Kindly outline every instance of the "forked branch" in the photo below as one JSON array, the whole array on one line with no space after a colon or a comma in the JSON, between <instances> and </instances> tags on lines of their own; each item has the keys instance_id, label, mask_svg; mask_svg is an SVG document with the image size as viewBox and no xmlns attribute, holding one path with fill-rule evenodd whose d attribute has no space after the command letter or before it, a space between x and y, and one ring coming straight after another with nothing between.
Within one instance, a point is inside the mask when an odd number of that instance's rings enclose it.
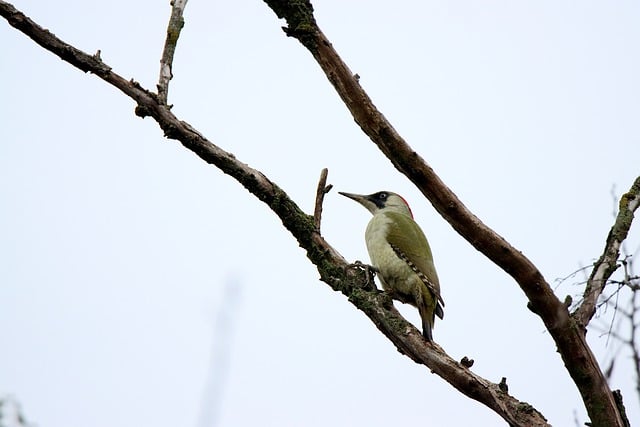
<instances>
[{"instance_id":1,"label":"forked branch","mask_svg":"<svg viewBox=\"0 0 640 427\"><path fill-rule=\"evenodd\" d=\"M13 26L31 38L40 45L74 66L86 72L91 72L123 92L137 103L136 114L142 117L150 116L157 121L167 137L179 141L206 162L212 164L241 183L246 189L270 207L281 220L284 226L296 239L311 261L317 266L321 279L337 291L342 293L371 319L380 331L392 341L398 350L416 362L424 365L469 397L482 403L492 409L512 426L548 426L544 417L530 405L514 398L496 384L480 377L447 355L437 344L426 342L419 331L404 319L395 309L386 295L369 288L369 279L363 271L351 268L344 258L324 240L317 230L313 217L305 213L290 199L286 193L259 171L248 166L204 137L187 123L178 119L159 96L141 87L138 83L125 79L114 72L96 56L89 55L64 42L48 31L43 29L7 2L0 0L0 14Z\"/></svg>"}]
</instances>

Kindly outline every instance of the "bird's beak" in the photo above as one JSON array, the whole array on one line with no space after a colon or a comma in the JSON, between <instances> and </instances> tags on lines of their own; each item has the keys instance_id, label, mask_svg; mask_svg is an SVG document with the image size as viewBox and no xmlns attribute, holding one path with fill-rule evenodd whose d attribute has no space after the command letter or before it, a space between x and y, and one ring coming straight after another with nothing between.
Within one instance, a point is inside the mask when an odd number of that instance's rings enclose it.
<instances>
[{"instance_id":1,"label":"bird's beak","mask_svg":"<svg viewBox=\"0 0 640 427\"><path fill-rule=\"evenodd\" d=\"M358 202L362 204L367 198L365 195L361 195L357 194L342 192L337 192L342 195Z\"/></svg>"},{"instance_id":2,"label":"bird's beak","mask_svg":"<svg viewBox=\"0 0 640 427\"><path fill-rule=\"evenodd\" d=\"M369 196L343 192L337 192L340 194L357 202L374 214L376 207L374 203L369 199Z\"/></svg>"}]
</instances>

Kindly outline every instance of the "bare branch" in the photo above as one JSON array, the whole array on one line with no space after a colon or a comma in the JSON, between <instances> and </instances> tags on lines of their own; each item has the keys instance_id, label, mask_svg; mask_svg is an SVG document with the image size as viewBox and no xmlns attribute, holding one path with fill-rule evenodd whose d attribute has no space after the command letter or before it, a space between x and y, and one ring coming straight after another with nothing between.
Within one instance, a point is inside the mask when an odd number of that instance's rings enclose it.
<instances>
[{"instance_id":1,"label":"bare branch","mask_svg":"<svg viewBox=\"0 0 640 427\"><path fill-rule=\"evenodd\" d=\"M607 238L603 254L595 264L584 291L583 302L572 315L583 328L587 325L595 313L597 301L603 290L608 280L618 267L618 260L620 256L620 249L622 244L626 238L632 223L634 217L634 213L640 204L640 176L634 182L629 191L621 197L617 216Z\"/></svg>"},{"instance_id":2,"label":"bare branch","mask_svg":"<svg viewBox=\"0 0 640 427\"><path fill-rule=\"evenodd\" d=\"M637 322L640 317L640 291L636 288L633 292L631 305L632 309L631 315L629 316L630 332L629 331L630 337L628 343L628 345L631 351L635 374L636 389L639 399L640 397L640 343L637 342L639 336L638 332L640 329L640 324Z\"/></svg>"},{"instance_id":3,"label":"bare branch","mask_svg":"<svg viewBox=\"0 0 640 427\"><path fill-rule=\"evenodd\" d=\"M434 373L440 376L465 395L484 404L493 410L512 426L545 426L549 425L541 414L527 402L519 402L507 393L502 386L482 378L469 370L468 366L473 365L473 361L466 356L460 363L448 356L440 346L433 342L426 342L420 332L403 318L393 306L389 297L385 293L374 291L368 291L361 288L355 288L348 299L371 318L381 332L394 343L399 351L413 360L417 363L425 365Z\"/></svg>"},{"instance_id":4,"label":"bare branch","mask_svg":"<svg viewBox=\"0 0 640 427\"><path fill-rule=\"evenodd\" d=\"M327 186L326 181L327 183L328 168L322 169L316 192L316 195L314 211L314 224L315 228L318 233L320 232L322 208L324 197L334 186L330 185Z\"/></svg>"},{"instance_id":5,"label":"bare branch","mask_svg":"<svg viewBox=\"0 0 640 427\"><path fill-rule=\"evenodd\" d=\"M306 214L275 184L259 171L241 162L232 154L223 150L208 140L187 123L178 119L158 97L135 82L126 80L114 72L97 57L91 56L64 42L39 26L8 3L0 0L0 13L10 24L30 37L40 45L81 70L95 74L136 101L136 114L142 117L151 116L156 120L168 138L176 139L206 162L212 164L234 178L259 199L269 206L305 250L309 259L317 266L321 279L335 290L347 296L350 302L367 315L381 332L391 340L399 351L418 363L423 364L467 396L480 402L492 409L513 426L547 426L545 418L529 404L516 399L503 390L498 385L480 377L447 355L437 344L425 341L419 331L399 314L386 294L369 289L369 279L364 271L351 268L344 258L320 236L315 227L314 218Z\"/></svg>"},{"instance_id":6,"label":"bare branch","mask_svg":"<svg viewBox=\"0 0 640 427\"><path fill-rule=\"evenodd\" d=\"M159 82L157 86L159 101L163 104L167 104L169 81L173 78L172 69L173 58L180 33L184 25L183 13L188 0L171 0L172 11L167 29L167 34L161 60Z\"/></svg>"},{"instance_id":7,"label":"bare branch","mask_svg":"<svg viewBox=\"0 0 640 427\"><path fill-rule=\"evenodd\" d=\"M283 29L288 36L296 38L314 57L358 124L397 169L411 180L449 224L473 246L514 278L529 300L529 307L541 318L554 341L568 371L579 390L593 424L623 426L623 421L604 376L580 329L569 315L568 309L556 296L540 272L529 259L469 211L466 207L435 173L431 167L404 140L376 107L360 85L358 76L353 74L316 23L311 3L307 0L264 0L279 18L285 18L288 25Z\"/></svg>"},{"instance_id":8,"label":"bare branch","mask_svg":"<svg viewBox=\"0 0 640 427\"><path fill-rule=\"evenodd\" d=\"M595 318L590 322L590 329L594 329L607 336L607 342L611 337L619 344L618 348L612 352L609 371L613 371L614 363L623 349L629 351L634 371L637 397L640 397L640 346L638 342L640 327L640 286L634 282L639 281L638 276L634 274L633 264L631 255L626 255L621 262L624 269L624 278L620 281L609 280L609 283L617 284L618 288L602 302L598 302L598 307L604 305L613 309L613 318L604 325L599 324ZM627 305L623 306L618 300L622 298L623 294ZM627 300L625 292L631 292ZM614 301L611 300L612 296L616 297Z\"/></svg>"}]
</instances>

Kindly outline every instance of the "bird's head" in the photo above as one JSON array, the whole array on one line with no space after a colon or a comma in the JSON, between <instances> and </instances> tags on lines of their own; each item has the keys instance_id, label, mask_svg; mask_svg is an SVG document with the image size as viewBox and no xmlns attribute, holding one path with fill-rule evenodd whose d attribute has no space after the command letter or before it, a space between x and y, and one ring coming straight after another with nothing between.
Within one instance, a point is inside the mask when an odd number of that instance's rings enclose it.
<instances>
[{"instance_id":1,"label":"bird's head","mask_svg":"<svg viewBox=\"0 0 640 427\"><path fill-rule=\"evenodd\" d=\"M363 195L341 192L338 193L353 200L354 200L362 205L374 215L382 210L388 210L398 212L409 216L413 218L412 212L406 200L401 196L395 193L387 191L380 191L369 195Z\"/></svg>"}]
</instances>

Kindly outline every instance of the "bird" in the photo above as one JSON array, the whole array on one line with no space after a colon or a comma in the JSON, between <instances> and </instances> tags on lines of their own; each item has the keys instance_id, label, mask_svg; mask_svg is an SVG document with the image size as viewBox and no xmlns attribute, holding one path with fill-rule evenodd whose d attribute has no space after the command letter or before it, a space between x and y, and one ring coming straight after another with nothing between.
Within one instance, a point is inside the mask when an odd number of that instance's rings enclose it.
<instances>
[{"instance_id":1,"label":"bird","mask_svg":"<svg viewBox=\"0 0 640 427\"><path fill-rule=\"evenodd\" d=\"M440 294L440 286L429 244L425 234L414 220L412 212L406 200L398 194L388 191L381 191L368 195L364 195L342 192L338 193L357 202L374 214L366 227L365 236L366 245L373 268L381 283L383 289L394 299L411 305L417 308L421 317L423 336L428 341L433 341L432 331L436 315L442 320L444 313L444 302Z\"/></svg>"}]
</instances>

